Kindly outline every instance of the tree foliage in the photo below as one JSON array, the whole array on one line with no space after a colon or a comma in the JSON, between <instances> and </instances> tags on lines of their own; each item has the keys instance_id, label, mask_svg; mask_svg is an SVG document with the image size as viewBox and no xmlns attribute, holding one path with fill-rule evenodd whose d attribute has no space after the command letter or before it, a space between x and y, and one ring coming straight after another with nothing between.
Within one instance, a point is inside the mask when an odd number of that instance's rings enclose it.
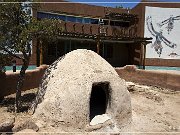
<instances>
[{"instance_id":1,"label":"tree foliage","mask_svg":"<svg viewBox=\"0 0 180 135\"><path fill-rule=\"evenodd\" d=\"M10 60L11 62L12 56L11 58L8 54L4 54L0 53L0 74L5 73L6 69L5 66L10 65Z\"/></svg>"},{"instance_id":2,"label":"tree foliage","mask_svg":"<svg viewBox=\"0 0 180 135\"><path fill-rule=\"evenodd\" d=\"M17 0L12 0L9 2L6 0L1 0L0 7L0 53L3 55L7 55L12 56L16 58L21 59L23 64L20 72L16 90L16 111L19 112L21 90L24 82L25 72L28 67L32 51L31 49L32 47L32 43L31 42L33 38L39 39L46 38L55 40L58 36L62 29L60 26L60 21L58 20L50 19L36 20L38 19L32 17L32 9L34 8L38 8L40 7L36 3L32 3L32 0L25 0L21 2Z\"/></svg>"}]
</instances>

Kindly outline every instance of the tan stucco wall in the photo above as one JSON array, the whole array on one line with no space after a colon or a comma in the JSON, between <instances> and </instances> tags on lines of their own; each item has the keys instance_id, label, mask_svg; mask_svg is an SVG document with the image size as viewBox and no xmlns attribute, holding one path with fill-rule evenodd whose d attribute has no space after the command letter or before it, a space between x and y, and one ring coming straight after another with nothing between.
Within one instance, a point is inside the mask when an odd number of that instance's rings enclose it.
<instances>
[{"instance_id":1,"label":"tan stucco wall","mask_svg":"<svg viewBox=\"0 0 180 135\"><path fill-rule=\"evenodd\" d=\"M180 90L180 71L160 71L146 70L142 70L138 69L134 66L126 66L122 68L116 68L116 70L120 77L126 80L126 81L130 81L135 82L141 84L149 85L158 86L165 88L168 88L174 90Z\"/></svg>"},{"instance_id":2,"label":"tan stucco wall","mask_svg":"<svg viewBox=\"0 0 180 135\"><path fill-rule=\"evenodd\" d=\"M0 98L14 93L16 92L16 87L18 79L19 73L18 71L14 73L11 71L7 72L5 74L1 74L0 77ZM23 87L22 91L23 90L27 90L31 89L36 88L38 87L40 82L41 82L42 74L43 76L45 69L49 66L45 65L41 65L43 66L38 67L34 70L30 70L26 71L25 80Z\"/></svg>"}]
</instances>

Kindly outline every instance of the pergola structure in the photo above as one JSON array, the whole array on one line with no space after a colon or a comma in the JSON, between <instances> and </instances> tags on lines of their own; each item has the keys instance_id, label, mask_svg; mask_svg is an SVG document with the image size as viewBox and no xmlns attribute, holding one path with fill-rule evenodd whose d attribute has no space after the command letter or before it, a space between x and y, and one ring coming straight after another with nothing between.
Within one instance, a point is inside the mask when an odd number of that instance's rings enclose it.
<instances>
[{"instance_id":1,"label":"pergola structure","mask_svg":"<svg viewBox=\"0 0 180 135\"><path fill-rule=\"evenodd\" d=\"M140 65L144 67L145 65L145 58L146 54L145 53L147 43L151 43L151 41L149 41L153 38L146 38L137 36L137 30L138 16L133 14L123 13L108 13L110 14L106 14L105 18L101 18L104 19L109 19L109 23L110 25L111 21L115 21L119 23L119 26L114 26L99 24L85 24L68 22L62 21L61 25L64 29L64 31L60 32L58 36L59 36L59 39L74 40L89 41L96 42L97 46L97 52L99 55L100 45L100 44L104 42L113 43L129 43L133 44L135 43L140 45L140 50L134 50L137 51L135 52L140 54L140 58L134 57L134 60L138 62L139 64ZM40 60L40 64L44 63L43 62L43 57L42 53L43 53L42 47L40 47L41 49Z\"/></svg>"}]
</instances>

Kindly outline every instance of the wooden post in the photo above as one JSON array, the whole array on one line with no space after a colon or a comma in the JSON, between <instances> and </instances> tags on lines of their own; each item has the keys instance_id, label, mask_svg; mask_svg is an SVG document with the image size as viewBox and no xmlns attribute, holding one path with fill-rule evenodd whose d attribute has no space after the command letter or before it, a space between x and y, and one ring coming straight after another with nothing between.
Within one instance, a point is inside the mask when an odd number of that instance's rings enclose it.
<instances>
[{"instance_id":1,"label":"wooden post","mask_svg":"<svg viewBox=\"0 0 180 135\"><path fill-rule=\"evenodd\" d=\"M69 41L70 45L69 43L70 47L69 48L70 51L68 52L71 52L71 38Z\"/></svg>"},{"instance_id":2,"label":"wooden post","mask_svg":"<svg viewBox=\"0 0 180 135\"><path fill-rule=\"evenodd\" d=\"M142 52L144 52L143 63L143 69L145 69L145 65L146 57L146 44L143 44L144 48L143 46L144 51Z\"/></svg>"},{"instance_id":3,"label":"wooden post","mask_svg":"<svg viewBox=\"0 0 180 135\"><path fill-rule=\"evenodd\" d=\"M40 42L39 48L40 46L40 65L44 64L43 63L43 53L42 40L40 40L40 41L39 44Z\"/></svg>"},{"instance_id":4,"label":"wooden post","mask_svg":"<svg viewBox=\"0 0 180 135\"><path fill-rule=\"evenodd\" d=\"M98 34L97 43L97 54L101 53L100 52L100 36Z\"/></svg>"},{"instance_id":5,"label":"wooden post","mask_svg":"<svg viewBox=\"0 0 180 135\"><path fill-rule=\"evenodd\" d=\"M104 41L102 47L103 47L102 50L102 56L104 59Z\"/></svg>"},{"instance_id":6,"label":"wooden post","mask_svg":"<svg viewBox=\"0 0 180 135\"><path fill-rule=\"evenodd\" d=\"M144 47L142 43L140 43L140 57L139 61L140 59L139 64L140 68L143 69L143 61L144 57L143 59L144 55Z\"/></svg>"},{"instance_id":7,"label":"wooden post","mask_svg":"<svg viewBox=\"0 0 180 135\"><path fill-rule=\"evenodd\" d=\"M57 41L55 44L55 52L56 50L55 54L56 58L58 57L57 50Z\"/></svg>"}]
</instances>

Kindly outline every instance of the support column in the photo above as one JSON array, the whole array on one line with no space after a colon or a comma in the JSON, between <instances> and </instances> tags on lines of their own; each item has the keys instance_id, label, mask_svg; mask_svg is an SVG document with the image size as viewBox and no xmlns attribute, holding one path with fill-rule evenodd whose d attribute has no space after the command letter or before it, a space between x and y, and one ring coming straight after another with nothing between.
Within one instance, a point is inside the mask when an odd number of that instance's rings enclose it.
<instances>
[{"instance_id":1,"label":"support column","mask_svg":"<svg viewBox=\"0 0 180 135\"><path fill-rule=\"evenodd\" d=\"M44 64L43 63L43 50L42 41L41 39L39 43L40 51L40 65Z\"/></svg>"},{"instance_id":2,"label":"support column","mask_svg":"<svg viewBox=\"0 0 180 135\"><path fill-rule=\"evenodd\" d=\"M69 49L70 51L68 52L71 52L71 38L70 41L70 45Z\"/></svg>"},{"instance_id":3,"label":"support column","mask_svg":"<svg viewBox=\"0 0 180 135\"><path fill-rule=\"evenodd\" d=\"M142 69L145 69L145 65L146 55L146 43L141 43L141 57L140 61L141 59L140 64L142 67Z\"/></svg>"},{"instance_id":4,"label":"support column","mask_svg":"<svg viewBox=\"0 0 180 135\"><path fill-rule=\"evenodd\" d=\"M145 69L145 65L146 57L146 44L143 44L143 47L144 51L143 49L144 54L143 61L143 69Z\"/></svg>"},{"instance_id":5,"label":"support column","mask_svg":"<svg viewBox=\"0 0 180 135\"><path fill-rule=\"evenodd\" d=\"M102 50L102 56L104 59L104 41L102 47L103 47Z\"/></svg>"},{"instance_id":6,"label":"support column","mask_svg":"<svg viewBox=\"0 0 180 135\"><path fill-rule=\"evenodd\" d=\"M98 34L97 43L97 54L101 53L100 52L100 38Z\"/></svg>"},{"instance_id":7,"label":"support column","mask_svg":"<svg viewBox=\"0 0 180 135\"><path fill-rule=\"evenodd\" d=\"M58 57L57 54L58 56L57 52L57 42L55 45L56 47L55 49L56 53L55 51L56 59Z\"/></svg>"},{"instance_id":8,"label":"support column","mask_svg":"<svg viewBox=\"0 0 180 135\"><path fill-rule=\"evenodd\" d=\"M66 42L63 42L64 48L65 55L67 52L68 54Z\"/></svg>"}]
</instances>

